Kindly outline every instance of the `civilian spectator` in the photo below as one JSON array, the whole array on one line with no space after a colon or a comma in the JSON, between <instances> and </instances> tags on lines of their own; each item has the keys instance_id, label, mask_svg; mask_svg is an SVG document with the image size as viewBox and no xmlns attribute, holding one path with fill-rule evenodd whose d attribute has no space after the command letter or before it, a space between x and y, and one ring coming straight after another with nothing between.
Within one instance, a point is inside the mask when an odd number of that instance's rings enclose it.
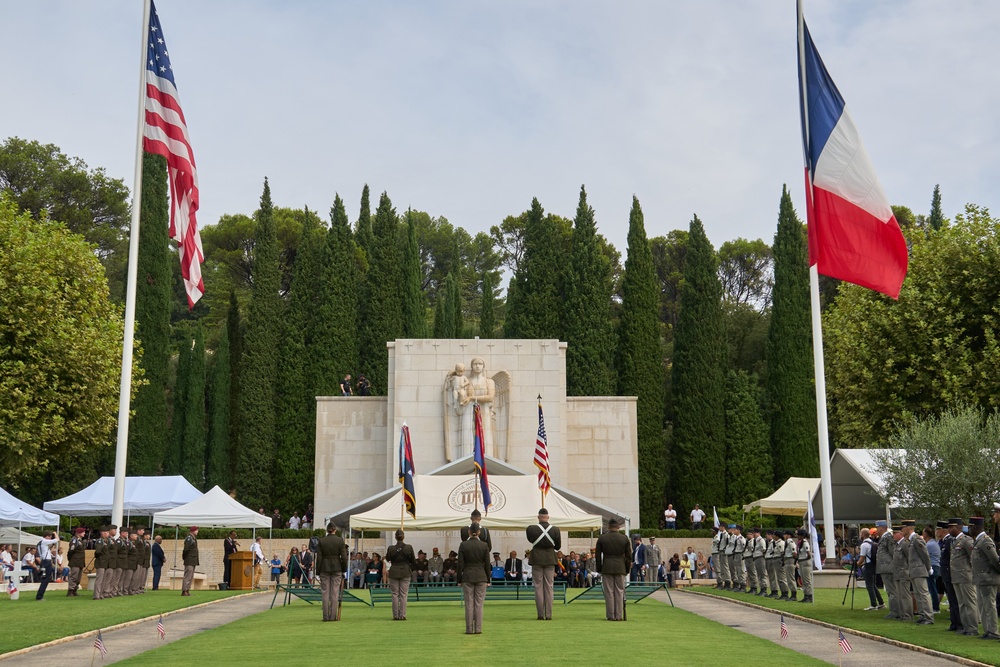
<instances>
[{"instance_id":1,"label":"civilian spectator","mask_svg":"<svg viewBox=\"0 0 1000 667\"><path fill-rule=\"evenodd\" d=\"M443 580L444 564L444 560L441 556L437 547L432 548L432 556L428 561L429 575L430 581L434 583L439 583Z\"/></svg>"},{"instance_id":2,"label":"civilian spectator","mask_svg":"<svg viewBox=\"0 0 1000 667\"><path fill-rule=\"evenodd\" d=\"M933 613L937 614L940 610L940 599L936 583L937 578L940 574L941 560L941 548L930 527L923 529L923 536L926 543L927 550L931 565L930 571L927 578L929 593L931 597Z\"/></svg>"},{"instance_id":3,"label":"civilian spectator","mask_svg":"<svg viewBox=\"0 0 1000 667\"><path fill-rule=\"evenodd\" d=\"M308 530L312 528L312 518L310 512L304 512L301 518L301 528Z\"/></svg>"},{"instance_id":4,"label":"civilian spectator","mask_svg":"<svg viewBox=\"0 0 1000 667\"><path fill-rule=\"evenodd\" d=\"M685 580L692 580L694 571L692 561L685 552L681 558L681 578Z\"/></svg>"},{"instance_id":5,"label":"civilian spectator","mask_svg":"<svg viewBox=\"0 0 1000 667\"><path fill-rule=\"evenodd\" d=\"M364 579L367 567L366 561L362 556L360 552L355 552L352 557L350 564L351 578L352 587L356 589L362 588L364 583Z\"/></svg>"},{"instance_id":6,"label":"civilian spectator","mask_svg":"<svg viewBox=\"0 0 1000 667\"><path fill-rule=\"evenodd\" d=\"M702 523L705 517L705 512L701 509L699 504L695 504L694 508L690 514L692 529L697 530L702 528ZM703 562L700 558L698 562Z\"/></svg>"},{"instance_id":7,"label":"civilian spectator","mask_svg":"<svg viewBox=\"0 0 1000 667\"><path fill-rule=\"evenodd\" d=\"M686 555L689 562L692 575L692 578L699 573L699 564L700 560L698 555L695 554L693 547L689 546L687 549Z\"/></svg>"},{"instance_id":8,"label":"civilian spectator","mask_svg":"<svg viewBox=\"0 0 1000 667\"><path fill-rule=\"evenodd\" d=\"M308 549L307 545L303 544L300 550L300 559L303 575L303 579L305 583L313 583L313 567L315 560L314 554Z\"/></svg>"},{"instance_id":9,"label":"civilian spectator","mask_svg":"<svg viewBox=\"0 0 1000 667\"><path fill-rule=\"evenodd\" d=\"M55 558L55 570L57 574L57 581L65 581L69 579L70 568L64 564L63 553L63 549L59 548Z\"/></svg>"},{"instance_id":10,"label":"civilian spectator","mask_svg":"<svg viewBox=\"0 0 1000 667\"><path fill-rule=\"evenodd\" d=\"M275 582L280 582L280 577L284 570L285 569L279 556L276 552L270 562L271 570L271 580Z\"/></svg>"},{"instance_id":11,"label":"civilian spectator","mask_svg":"<svg viewBox=\"0 0 1000 667\"><path fill-rule=\"evenodd\" d=\"M840 561L841 565L846 569L852 569L853 558L848 548L844 548Z\"/></svg>"},{"instance_id":12,"label":"civilian spectator","mask_svg":"<svg viewBox=\"0 0 1000 667\"><path fill-rule=\"evenodd\" d=\"M25 553L22 559L22 571L28 578L28 583L36 583L40 581L41 575L41 566L36 554L35 547L29 547L25 549Z\"/></svg>"},{"instance_id":13,"label":"civilian spectator","mask_svg":"<svg viewBox=\"0 0 1000 667\"><path fill-rule=\"evenodd\" d=\"M370 381L366 378L364 374L359 374L358 380L356 384L357 392L359 396L370 396L371 386Z\"/></svg>"},{"instance_id":14,"label":"civilian spectator","mask_svg":"<svg viewBox=\"0 0 1000 667\"><path fill-rule=\"evenodd\" d=\"M347 374L344 379L340 382L340 386L342 394L342 396L352 396L354 392L353 391L353 387L351 375Z\"/></svg>"},{"instance_id":15,"label":"civilian spectator","mask_svg":"<svg viewBox=\"0 0 1000 667\"><path fill-rule=\"evenodd\" d=\"M523 564L522 579L527 586L532 580L532 568L529 561L531 550L527 549L524 553L523 560Z\"/></svg>"},{"instance_id":16,"label":"civilian spectator","mask_svg":"<svg viewBox=\"0 0 1000 667\"><path fill-rule=\"evenodd\" d=\"M365 580L366 586L372 587L383 582L385 572L381 556L377 553L373 553L371 560L367 562L366 568L367 568Z\"/></svg>"},{"instance_id":17,"label":"civilian spectator","mask_svg":"<svg viewBox=\"0 0 1000 667\"><path fill-rule=\"evenodd\" d=\"M599 582L600 575L596 570L596 548L591 548L589 556L586 562L586 579L585 583L587 587L594 586Z\"/></svg>"},{"instance_id":18,"label":"civilian spectator","mask_svg":"<svg viewBox=\"0 0 1000 667\"><path fill-rule=\"evenodd\" d=\"M554 581L557 582L568 583L568 557L563 555L562 551L557 551L556 556L556 560L554 576Z\"/></svg>"},{"instance_id":19,"label":"civilian spectator","mask_svg":"<svg viewBox=\"0 0 1000 667\"><path fill-rule=\"evenodd\" d=\"M293 512L292 517L288 521L288 528L292 530L299 530L301 527L301 520L298 515L297 512Z\"/></svg>"},{"instance_id":20,"label":"civilian spectator","mask_svg":"<svg viewBox=\"0 0 1000 667\"><path fill-rule=\"evenodd\" d=\"M6 544L0 545L0 581L2 581L7 572L13 570L13 557L11 553L10 546Z\"/></svg>"},{"instance_id":21,"label":"civilian spectator","mask_svg":"<svg viewBox=\"0 0 1000 667\"><path fill-rule=\"evenodd\" d=\"M859 565L865 581L866 589L869 595L870 605L864 611L870 611L884 608L884 602L877 585L876 563L873 555L874 541L871 537L871 531L866 528L860 531L860 536L862 540L859 551Z\"/></svg>"},{"instance_id":22,"label":"civilian spectator","mask_svg":"<svg viewBox=\"0 0 1000 667\"><path fill-rule=\"evenodd\" d=\"M665 529L676 529L677 525L677 513L672 504L668 504L667 508L664 512Z\"/></svg>"},{"instance_id":23,"label":"civilian spectator","mask_svg":"<svg viewBox=\"0 0 1000 667\"><path fill-rule=\"evenodd\" d=\"M272 521L272 529L280 529L284 528L281 515L278 509L274 509L271 519Z\"/></svg>"},{"instance_id":24,"label":"civilian spectator","mask_svg":"<svg viewBox=\"0 0 1000 667\"><path fill-rule=\"evenodd\" d=\"M571 587L583 587L585 583L585 563L576 552L571 551L569 559L569 578Z\"/></svg>"},{"instance_id":25,"label":"civilian spectator","mask_svg":"<svg viewBox=\"0 0 1000 667\"><path fill-rule=\"evenodd\" d=\"M297 584L301 583L303 572L300 558L300 552L298 548L292 547L286 561L286 566L291 582Z\"/></svg>"},{"instance_id":26,"label":"civilian spectator","mask_svg":"<svg viewBox=\"0 0 1000 667\"><path fill-rule=\"evenodd\" d=\"M162 535L156 535L151 550L151 562L153 573L152 590L158 590L163 566L165 562L165 553L162 548ZM259 581L260 576L259 571L260 566L258 564L256 568L255 580Z\"/></svg>"},{"instance_id":27,"label":"civilian spectator","mask_svg":"<svg viewBox=\"0 0 1000 667\"><path fill-rule=\"evenodd\" d=\"M679 554L675 553L668 561L668 566L666 580L669 587L674 587L674 582L679 578L680 572L680 561Z\"/></svg>"},{"instance_id":28,"label":"civilian spectator","mask_svg":"<svg viewBox=\"0 0 1000 667\"><path fill-rule=\"evenodd\" d=\"M520 584L523 576L523 569L522 560L517 557L517 552L513 550L509 553L509 558L505 561L504 566L505 580L510 583Z\"/></svg>"}]
</instances>

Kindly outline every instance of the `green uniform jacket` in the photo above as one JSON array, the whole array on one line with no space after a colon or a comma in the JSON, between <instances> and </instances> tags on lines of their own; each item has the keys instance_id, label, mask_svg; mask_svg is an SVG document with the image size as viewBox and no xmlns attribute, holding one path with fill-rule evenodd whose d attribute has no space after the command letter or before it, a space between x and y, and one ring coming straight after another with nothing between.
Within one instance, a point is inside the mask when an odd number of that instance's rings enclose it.
<instances>
[{"instance_id":1,"label":"green uniform jacket","mask_svg":"<svg viewBox=\"0 0 1000 667\"><path fill-rule=\"evenodd\" d=\"M896 545L891 532L887 530L879 539L878 544L876 568L876 573L881 574L893 574L893 559Z\"/></svg>"},{"instance_id":2,"label":"green uniform jacket","mask_svg":"<svg viewBox=\"0 0 1000 667\"><path fill-rule=\"evenodd\" d=\"M99 538L96 543L95 548L95 569L105 569L108 567L109 559L108 550L109 550L107 538Z\"/></svg>"},{"instance_id":3,"label":"green uniform jacket","mask_svg":"<svg viewBox=\"0 0 1000 667\"><path fill-rule=\"evenodd\" d=\"M486 543L491 553L493 549L490 532L487 527L480 525L480 534L479 536L480 540ZM468 541L469 537L468 526L460 528L460 537L462 542Z\"/></svg>"},{"instance_id":4,"label":"green uniform jacket","mask_svg":"<svg viewBox=\"0 0 1000 667\"><path fill-rule=\"evenodd\" d=\"M330 533L319 539L319 557L318 574L336 574L346 572L348 568L348 550L345 541L339 536L334 533Z\"/></svg>"},{"instance_id":5,"label":"green uniform jacket","mask_svg":"<svg viewBox=\"0 0 1000 667\"><path fill-rule=\"evenodd\" d=\"M960 533L952 542L950 565L951 569L951 580L953 584L973 584L972 554L974 547L974 541L968 534Z\"/></svg>"},{"instance_id":6,"label":"green uniform jacket","mask_svg":"<svg viewBox=\"0 0 1000 667\"><path fill-rule=\"evenodd\" d=\"M130 542L126 539L120 539L118 544L117 555L117 559L115 567L117 569L127 569L129 560Z\"/></svg>"},{"instance_id":7,"label":"green uniform jacket","mask_svg":"<svg viewBox=\"0 0 1000 667\"><path fill-rule=\"evenodd\" d=\"M386 558L391 564L388 574L388 578L393 579L406 579L411 577L413 572L416 568L416 560L413 547L398 540L396 543L388 548L386 552Z\"/></svg>"},{"instance_id":8,"label":"green uniform jacket","mask_svg":"<svg viewBox=\"0 0 1000 667\"><path fill-rule=\"evenodd\" d=\"M926 543L923 539L914 532L910 536L908 540L909 544L908 573L911 580L929 576L930 574L931 565Z\"/></svg>"},{"instance_id":9,"label":"green uniform jacket","mask_svg":"<svg viewBox=\"0 0 1000 667\"><path fill-rule=\"evenodd\" d=\"M74 536L69 543L68 552L68 563L69 567L84 567L86 563L85 555L85 547L83 541Z\"/></svg>"},{"instance_id":10,"label":"green uniform jacket","mask_svg":"<svg viewBox=\"0 0 1000 667\"><path fill-rule=\"evenodd\" d=\"M117 537L109 537L107 540L107 553L108 561L107 568L112 569L117 568L117 557L119 546L119 542Z\"/></svg>"},{"instance_id":11,"label":"green uniform jacket","mask_svg":"<svg viewBox=\"0 0 1000 667\"><path fill-rule=\"evenodd\" d=\"M461 544L458 551L458 560L456 577L457 583L486 583L490 581L490 550L488 545L480 539L471 537Z\"/></svg>"},{"instance_id":12,"label":"green uniform jacket","mask_svg":"<svg viewBox=\"0 0 1000 667\"><path fill-rule=\"evenodd\" d=\"M528 526L526 530L526 537L530 545L529 563L532 567L539 566L556 566L556 551L561 549L561 535L558 527L552 526L547 522ZM546 527L548 530L547 537L543 537L538 541Z\"/></svg>"},{"instance_id":13,"label":"green uniform jacket","mask_svg":"<svg viewBox=\"0 0 1000 667\"><path fill-rule=\"evenodd\" d=\"M984 532L975 537L972 555L972 565L974 584L986 586L1000 584L1000 561L998 561L998 553L994 542L989 535Z\"/></svg>"},{"instance_id":14,"label":"green uniform jacket","mask_svg":"<svg viewBox=\"0 0 1000 667\"><path fill-rule=\"evenodd\" d=\"M596 566L597 572L608 575L625 575L630 571L631 561L631 545L628 537L618 531L610 531L601 535L596 544Z\"/></svg>"},{"instance_id":15,"label":"green uniform jacket","mask_svg":"<svg viewBox=\"0 0 1000 667\"><path fill-rule=\"evenodd\" d=\"M186 566L199 566L199 556L197 538L193 535L189 535L185 538L182 553L183 564Z\"/></svg>"},{"instance_id":16,"label":"green uniform jacket","mask_svg":"<svg viewBox=\"0 0 1000 667\"><path fill-rule=\"evenodd\" d=\"M140 542L135 541L133 542L129 542L127 553L126 569L131 570L136 570L138 566L140 558L139 552L142 547Z\"/></svg>"},{"instance_id":17,"label":"green uniform jacket","mask_svg":"<svg viewBox=\"0 0 1000 667\"><path fill-rule=\"evenodd\" d=\"M143 549L144 551L142 559L142 566L145 568L149 568L151 564L152 544L150 540L143 540Z\"/></svg>"}]
</instances>

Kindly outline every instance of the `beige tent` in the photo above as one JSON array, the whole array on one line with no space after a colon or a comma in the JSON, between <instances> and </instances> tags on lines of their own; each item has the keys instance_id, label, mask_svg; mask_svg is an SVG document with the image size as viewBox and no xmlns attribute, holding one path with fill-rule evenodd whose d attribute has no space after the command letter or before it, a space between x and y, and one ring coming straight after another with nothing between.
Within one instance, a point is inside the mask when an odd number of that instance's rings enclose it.
<instances>
[{"instance_id":1,"label":"beige tent","mask_svg":"<svg viewBox=\"0 0 1000 667\"><path fill-rule=\"evenodd\" d=\"M821 478L808 478L790 477L781 487L769 496L752 502L743 507L744 512L779 515L796 515L801 516L806 514L810 498L815 498L818 492Z\"/></svg>"}]
</instances>

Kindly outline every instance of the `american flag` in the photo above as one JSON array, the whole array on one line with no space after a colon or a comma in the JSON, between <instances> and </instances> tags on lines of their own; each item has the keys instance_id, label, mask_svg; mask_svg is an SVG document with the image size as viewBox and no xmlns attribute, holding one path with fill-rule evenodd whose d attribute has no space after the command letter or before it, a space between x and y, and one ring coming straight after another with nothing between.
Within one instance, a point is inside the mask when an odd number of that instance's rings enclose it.
<instances>
[{"instance_id":1,"label":"american flag","mask_svg":"<svg viewBox=\"0 0 1000 667\"><path fill-rule=\"evenodd\" d=\"M839 633L839 637L838 642L843 653L849 653L852 651L852 647L848 640L841 630Z\"/></svg>"},{"instance_id":2,"label":"american flag","mask_svg":"<svg viewBox=\"0 0 1000 667\"><path fill-rule=\"evenodd\" d=\"M781 639L787 639L788 635L788 630L787 625L783 616L783 614L780 618L780 635Z\"/></svg>"},{"instance_id":3,"label":"american flag","mask_svg":"<svg viewBox=\"0 0 1000 667\"><path fill-rule=\"evenodd\" d=\"M162 615L161 615L157 624L157 631L160 639L163 640L165 639L165 628L163 622Z\"/></svg>"},{"instance_id":4,"label":"american flag","mask_svg":"<svg viewBox=\"0 0 1000 667\"><path fill-rule=\"evenodd\" d=\"M538 487L545 493L549 492L551 485L550 468L548 460L547 449L547 440L541 403L539 401L538 408L538 416L539 422L534 459L534 463L538 470Z\"/></svg>"},{"instance_id":5,"label":"american flag","mask_svg":"<svg viewBox=\"0 0 1000 667\"><path fill-rule=\"evenodd\" d=\"M107 655L107 650L104 645L102 635L100 629L97 638L95 639L94 646L95 649L101 652L102 658Z\"/></svg>"},{"instance_id":6,"label":"american flag","mask_svg":"<svg viewBox=\"0 0 1000 667\"><path fill-rule=\"evenodd\" d=\"M167 159L171 205L170 236L177 241L183 280L191 309L204 293L201 266L204 256L195 214L199 208L199 192L196 166L163 34L155 7L151 1L145 79L145 117L143 147L146 152L162 155Z\"/></svg>"}]
</instances>

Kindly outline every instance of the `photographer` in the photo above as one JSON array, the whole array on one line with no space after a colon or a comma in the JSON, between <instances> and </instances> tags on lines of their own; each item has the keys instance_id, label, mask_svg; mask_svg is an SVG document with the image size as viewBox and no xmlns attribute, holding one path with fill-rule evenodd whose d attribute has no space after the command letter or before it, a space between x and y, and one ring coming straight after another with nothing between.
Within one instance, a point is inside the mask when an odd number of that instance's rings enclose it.
<instances>
[{"instance_id":1,"label":"photographer","mask_svg":"<svg viewBox=\"0 0 1000 667\"><path fill-rule=\"evenodd\" d=\"M861 529L860 535L862 540L859 553L858 565L863 575L870 600L870 606L865 611L880 609L884 608L884 602L880 592L876 585L875 561L877 550L877 546L871 538L869 528Z\"/></svg>"}]
</instances>

